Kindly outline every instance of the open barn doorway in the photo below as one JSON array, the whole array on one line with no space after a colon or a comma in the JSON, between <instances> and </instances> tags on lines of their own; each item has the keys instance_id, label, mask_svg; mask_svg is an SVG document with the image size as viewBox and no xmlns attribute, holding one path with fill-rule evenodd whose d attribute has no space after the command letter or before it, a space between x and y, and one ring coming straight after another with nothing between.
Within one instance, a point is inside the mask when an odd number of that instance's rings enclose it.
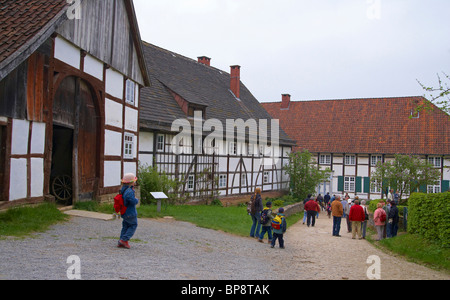
<instances>
[{"instance_id":1,"label":"open barn doorway","mask_svg":"<svg viewBox=\"0 0 450 300\"><path fill-rule=\"evenodd\" d=\"M70 76L62 80L57 89L53 103L53 146L51 183L50 190L55 197L62 202L69 205L74 202L81 201L94 200L98 191L100 167L99 160L100 155L99 120L99 109L96 104L96 99L91 87L87 82L78 77Z\"/></svg>"}]
</instances>

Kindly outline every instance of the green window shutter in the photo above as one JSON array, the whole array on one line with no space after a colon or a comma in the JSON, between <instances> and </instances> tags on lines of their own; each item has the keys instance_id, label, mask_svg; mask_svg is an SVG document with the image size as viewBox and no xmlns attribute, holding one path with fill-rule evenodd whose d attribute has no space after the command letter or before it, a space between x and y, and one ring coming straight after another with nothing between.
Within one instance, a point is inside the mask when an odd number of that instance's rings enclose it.
<instances>
[{"instance_id":1,"label":"green window shutter","mask_svg":"<svg viewBox=\"0 0 450 300\"><path fill-rule=\"evenodd\" d=\"M338 179L338 190L339 192L343 192L344 190L344 178L343 176L339 176Z\"/></svg>"},{"instance_id":2,"label":"green window shutter","mask_svg":"<svg viewBox=\"0 0 450 300\"><path fill-rule=\"evenodd\" d=\"M448 180L443 180L441 184L441 192L448 192L450 188L450 181Z\"/></svg>"},{"instance_id":3,"label":"green window shutter","mask_svg":"<svg viewBox=\"0 0 450 300\"><path fill-rule=\"evenodd\" d=\"M362 191L362 177L356 177L355 182L355 192L357 193L361 193Z\"/></svg>"},{"instance_id":4,"label":"green window shutter","mask_svg":"<svg viewBox=\"0 0 450 300\"><path fill-rule=\"evenodd\" d=\"M365 193L369 194L370 192L370 177L364 177L364 193Z\"/></svg>"},{"instance_id":5,"label":"green window shutter","mask_svg":"<svg viewBox=\"0 0 450 300\"><path fill-rule=\"evenodd\" d=\"M424 184L419 187L419 192L423 193L427 193L427 185Z\"/></svg>"}]
</instances>

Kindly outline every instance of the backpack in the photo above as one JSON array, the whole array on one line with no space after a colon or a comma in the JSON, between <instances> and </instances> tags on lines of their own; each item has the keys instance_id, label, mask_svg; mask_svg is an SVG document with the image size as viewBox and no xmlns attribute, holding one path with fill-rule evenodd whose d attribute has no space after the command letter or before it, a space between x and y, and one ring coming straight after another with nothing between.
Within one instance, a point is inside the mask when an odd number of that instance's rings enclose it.
<instances>
[{"instance_id":1,"label":"backpack","mask_svg":"<svg viewBox=\"0 0 450 300\"><path fill-rule=\"evenodd\" d=\"M268 209L264 209L261 215L260 222L262 225L266 224L269 220L269 211L270 209L266 208Z\"/></svg>"},{"instance_id":2,"label":"backpack","mask_svg":"<svg viewBox=\"0 0 450 300\"><path fill-rule=\"evenodd\" d=\"M247 212L250 214L254 215L256 212L256 206L255 208L256 202L255 195L253 195L250 200L250 201L247 206Z\"/></svg>"},{"instance_id":3,"label":"backpack","mask_svg":"<svg viewBox=\"0 0 450 300\"><path fill-rule=\"evenodd\" d=\"M120 192L114 199L114 209L116 213L120 213L120 215L124 215L126 213L127 209L128 208L124 205L124 201L123 196ZM127 189L124 191L125 192Z\"/></svg>"},{"instance_id":4,"label":"backpack","mask_svg":"<svg viewBox=\"0 0 450 300\"><path fill-rule=\"evenodd\" d=\"M275 230L280 230L282 225L282 222L284 217L279 215L278 215L273 219L272 224L272 228L277 229Z\"/></svg>"},{"instance_id":5,"label":"backpack","mask_svg":"<svg viewBox=\"0 0 450 300\"><path fill-rule=\"evenodd\" d=\"M386 213L383 209L383 212L380 217L380 222L385 222L386 221L386 217L387 217Z\"/></svg>"}]
</instances>

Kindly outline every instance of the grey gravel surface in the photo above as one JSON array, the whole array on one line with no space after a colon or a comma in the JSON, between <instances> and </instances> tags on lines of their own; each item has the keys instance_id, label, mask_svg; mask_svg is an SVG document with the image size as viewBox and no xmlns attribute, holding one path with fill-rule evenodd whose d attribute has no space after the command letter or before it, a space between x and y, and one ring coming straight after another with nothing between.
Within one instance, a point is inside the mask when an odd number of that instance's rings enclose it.
<instances>
[{"instance_id":1,"label":"grey gravel surface","mask_svg":"<svg viewBox=\"0 0 450 300\"><path fill-rule=\"evenodd\" d=\"M381 257L381 279L450 279L448 274L435 271L383 252L375 248L365 240L352 240L350 235L341 231L342 238L331 237L331 221L327 218L318 219L315 227L308 227L300 222L290 227L285 235L286 249L272 248L266 243L258 243L256 239L247 237L239 237L221 232L200 228L188 223L171 220L151 220L141 219L130 250L116 248L117 238L121 229L121 221L107 221L78 217L72 217L69 222L57 224L45 233L35 235L31 238L0 240L0 280L20 279L61 280L67 279L67 269L72 265L67 263L67 257L75 255L80 258L82 280L230 280L313 279L367 279L367 271L370 266L367 262L369 256L375 255Z\"/></svg>"}]
</instances>

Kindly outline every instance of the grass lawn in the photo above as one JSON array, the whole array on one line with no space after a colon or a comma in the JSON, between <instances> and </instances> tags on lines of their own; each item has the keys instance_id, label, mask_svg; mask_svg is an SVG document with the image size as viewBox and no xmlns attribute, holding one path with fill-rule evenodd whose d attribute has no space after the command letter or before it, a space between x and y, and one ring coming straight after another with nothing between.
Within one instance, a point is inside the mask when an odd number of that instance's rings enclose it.
<instances>
[{"instance_id":1,"label":"grass lawn","mask_svg":"<svg viewBox=\"0 0 450 300\"><path fill-rule=\"evenodd\" d=\"M24 207L14 208L0 214L0 238L11 237L23 237L33 233L46 231L51 225L68 219L68 217L59 211L55 205L51 204L43 204L35 207Z\"/></svg>"},{"instance_id":2,"label":"grass lawn","mask_svg":"<svg viewBox=\"0 0 450 300\"><path fill-rule=\"evenodd\" d=\"M157 209L156 205L143 205L137 209L139 218L161 218L167 216L173 217L177 220L192 223L200 227L217 230L241 236L248 236L252 223L251 217L247 215L246 207L231 207L209 206L204 205L194 206L187 205L175 206L170 205L162 207L161 213L157 213ZM113 208L112 204L105 204L99 205L95 203L90 202L86 203L81 203L75 207L78 209L91 210L106 213L112 213ZM286 221L288 225L292 225L299 221L303 217L303 213L289 217Z\"/></svg>"}]
</instances>

